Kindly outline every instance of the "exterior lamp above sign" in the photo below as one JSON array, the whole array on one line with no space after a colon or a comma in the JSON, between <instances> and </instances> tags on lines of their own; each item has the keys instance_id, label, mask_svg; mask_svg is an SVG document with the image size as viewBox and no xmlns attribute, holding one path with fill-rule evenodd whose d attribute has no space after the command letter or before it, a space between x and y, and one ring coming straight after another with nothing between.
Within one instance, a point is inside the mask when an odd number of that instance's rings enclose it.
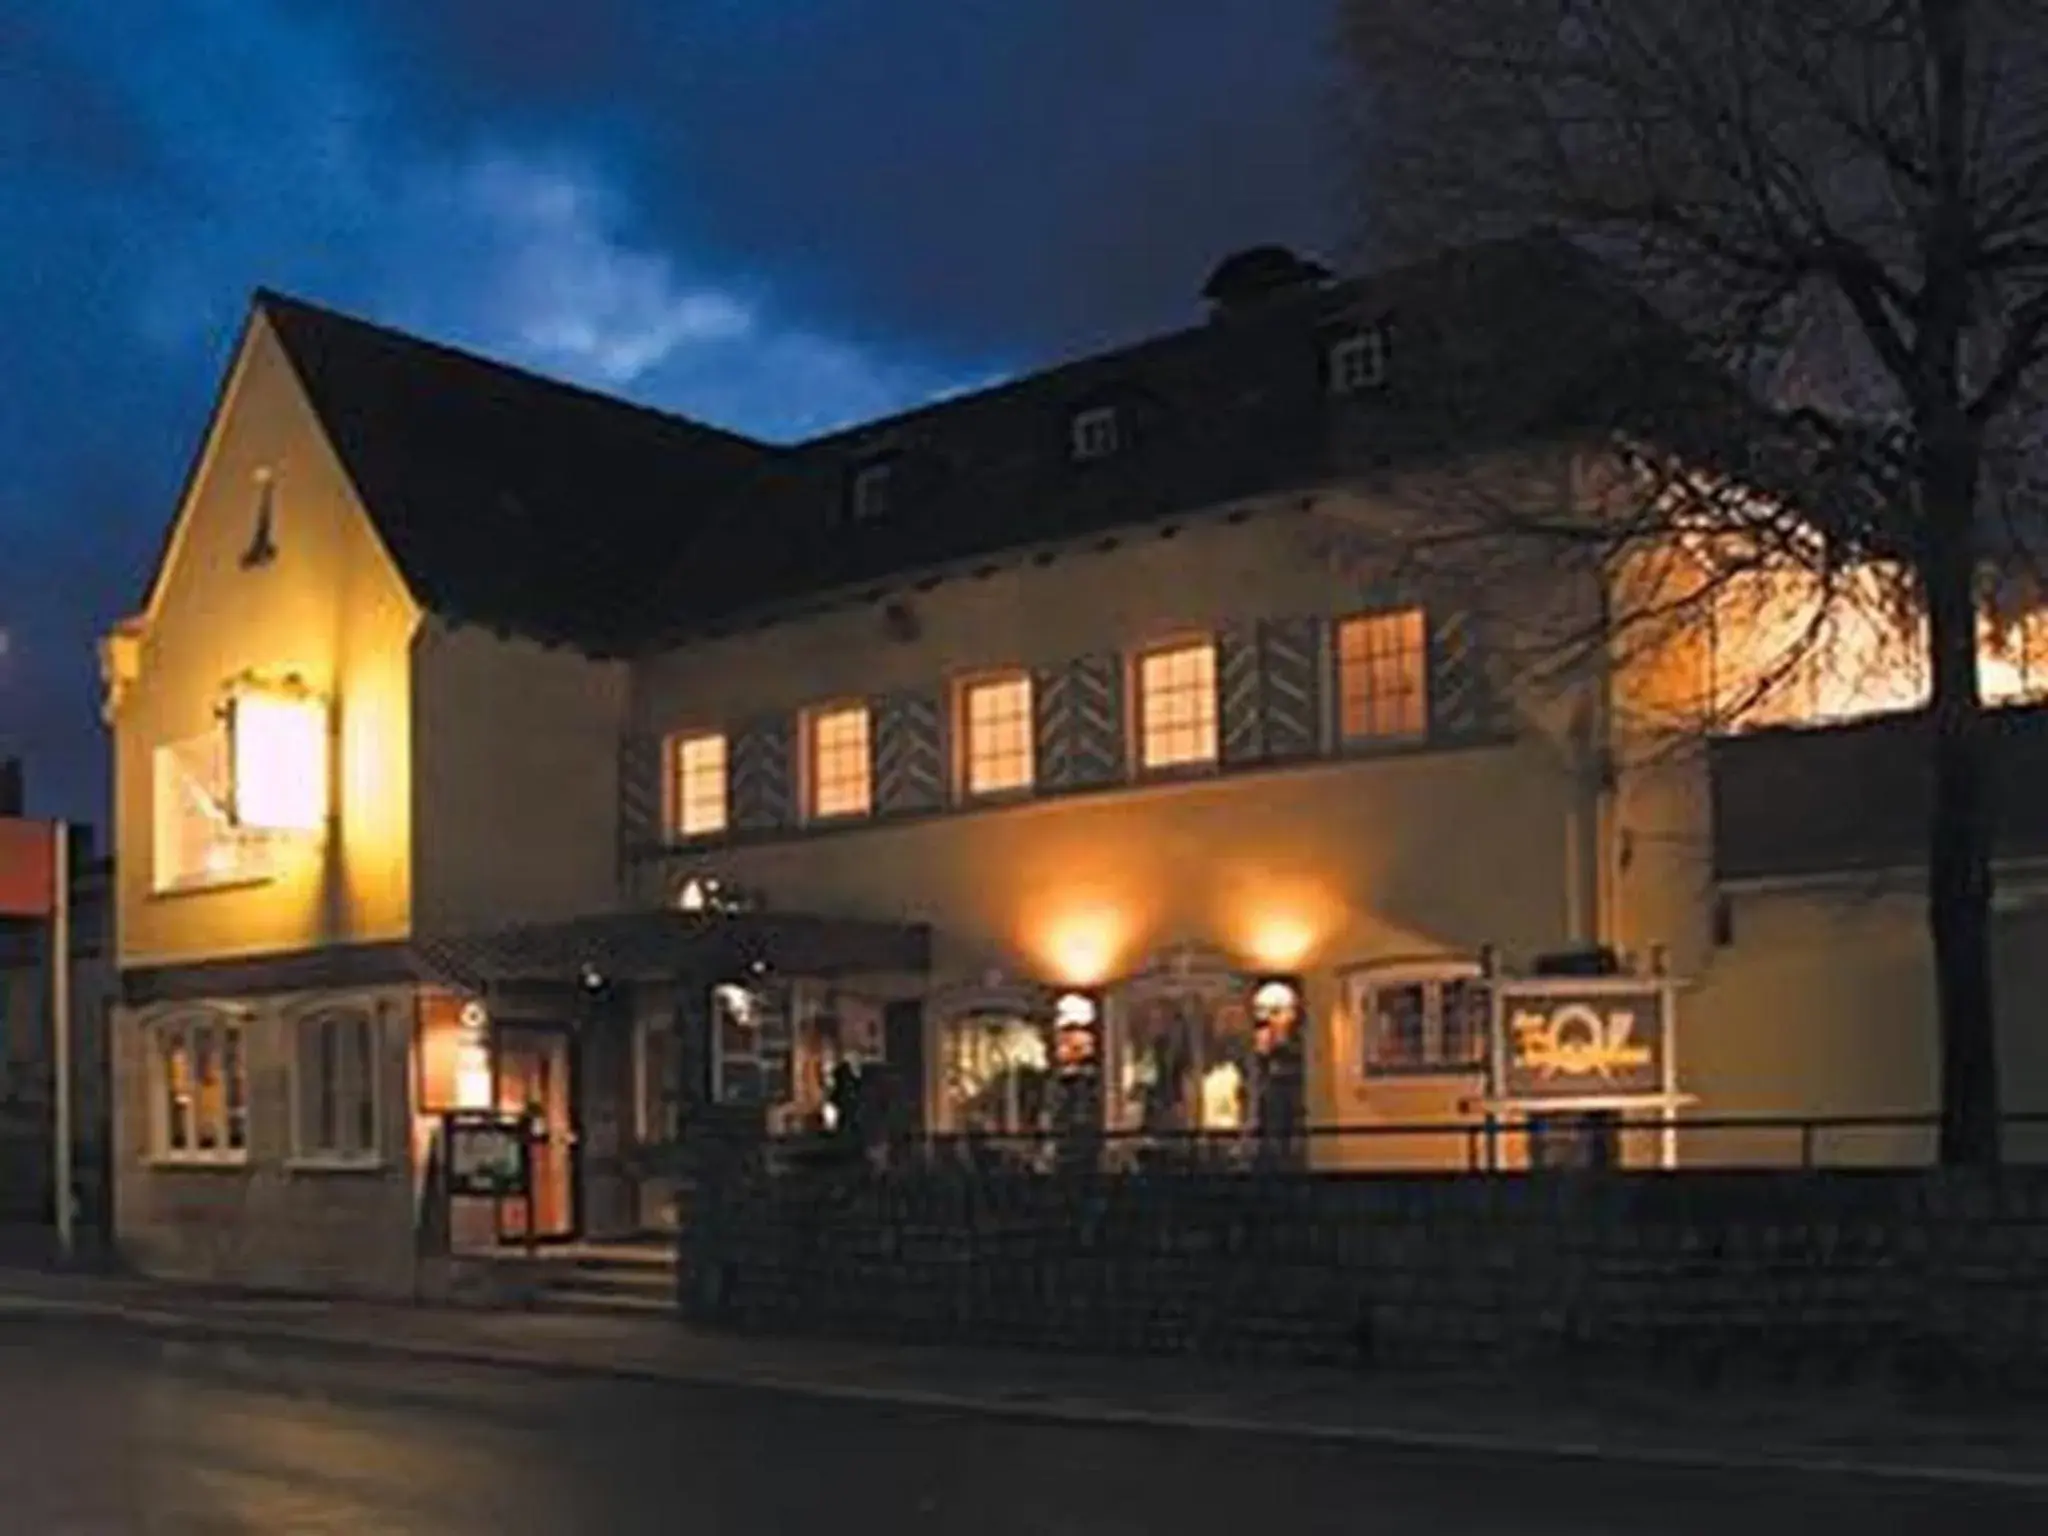
<instances>
[{"instance_id":1,"label":"exterior lamp above sign","mask_svg":"<svg viewBox=\"0 0 2048 1536\"><path fill-rule=\"evenodd\" d=\"M241 684L231 693L227 708L230 751L232 819L237 826L250 831L307 834L322 832L329 817L329 716L325 701L301 689Z\"/></svg>"}]
</instances>

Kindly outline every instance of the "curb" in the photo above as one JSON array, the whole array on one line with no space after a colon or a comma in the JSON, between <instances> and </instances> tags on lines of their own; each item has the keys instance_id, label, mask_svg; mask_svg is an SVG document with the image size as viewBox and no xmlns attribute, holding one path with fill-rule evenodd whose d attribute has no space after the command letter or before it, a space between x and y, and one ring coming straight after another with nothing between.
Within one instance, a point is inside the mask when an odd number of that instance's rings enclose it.
<instances>
[{"instance_id":1,"label":"curb","mask_svg":"<svg viewBox=\"0 0 2048 1536\"><path fill-rule=\"evenodd\" d=\"M676 1387L725 1389L887 1407L921 1409L1056 1426L1227 1434L1385 1450L1605 1463L1649 1469L1857 1479L2048 1494L2048 1472L1885 1460L1880 1449L1863 1456L1820 1457L1620 1444L1536 1435L1415 1429L1119 1406L1083 1399L1025 1394L969 1393L904 1386L868 1386L805 1377L705 1367L680 1369L590 1360L496 1344L423 1342L262 1320L210 1318L198 1313L114 1302L0 1294L0 1320L13 1316L99 1319L157 1335L211 1342L280 1344L319 1352Z\"/></svg>"}]
</instances>

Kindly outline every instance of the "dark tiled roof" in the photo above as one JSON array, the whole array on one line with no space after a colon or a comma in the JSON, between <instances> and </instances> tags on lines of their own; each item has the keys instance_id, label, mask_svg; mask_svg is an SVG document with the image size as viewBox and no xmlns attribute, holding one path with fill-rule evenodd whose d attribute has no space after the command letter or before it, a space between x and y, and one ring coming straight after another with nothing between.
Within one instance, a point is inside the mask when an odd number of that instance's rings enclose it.
<instances>
[{"instance_id":1,"label":"dark tiled roof","mask_svg":"<svg viewBox=\"0 0 2048 1536\"><path fill-rule=\"evenodd\" d=\"M418 599L443 616L603 652L629 651L854 588L1192 511L1293 492L1487 449L1623 430L1670 438L1699 407L1698 370L1680 366L1674 334L1567 244L1540 237L1471 248L1384 274L1284 293L1193 328L783 450L520 372L272 294L260 297L364 501ZM1322 368L1333 331L1352 324L1385 324L1392 354L1386 386L1350 399L1331 398ZM852 471L876 454L895 455L897 490L888 516L850 527L842 517ZM1097 403L1117 406L1126 445L1107 460L1076 464L1068 451L1071 413Z\"/></svg>"},{"instance_id":2,"label":"dark tiled roof","mask_svg":"<svg viewBox=\"0 0 2048 1536\"><path fill-rule=\"evenodd\" d=\"M523 372L266 291L258 296L363 502L417 600L435 613L544 640L612 652L630 641L627 617L650 569L661 568L735 483L773 452L744 438Z\"/></svg>"},{"instance_id":3,"label":"dark tiled roof","mask_svg":"<svg viewBox=\"0 0 2048 1536\"><path fill-rule=\"evenodd\" d=\"M1084 538L1151 519L1289 493L1503 446L1625 429L1660 438L1695 405L1698 371L1678 366L1675 334L1569 247L1544 238L1466 249L1418 266L1274 297L1243 313L805 444L771 469L748 504L733 506L658 595L646 631L672 637L819 593L1050 542ZM1360 324L1385 324L1391 360L1385 387L1344 399L1329 394L1323 364L1333 334ZM894 455L902 488L888 517L847 527L841 515L852 470L879 454ZM1076 464L1068 451L1071 414L1096 403L1117 405L1128 445L1108 459Z\"/></svg>"},{"instance_id":4,"label":"dark tiled roof","mask_svg":"<svg viewBox=\"0 0 2048 1536\"><path fill-rule=\"evenodd\" d=\"M1827 727L1777 729L1715 741L1710 748L1714 867L1717 878L1727 881L1813 877L1920 868L1926 862L1931 799L1929 721L1922 711ZM1993 710L1986 719L1990 769L1997 783L2013 791L1995 795L1994 848L2001 858L2048 855L2048 801L2021 791L2048 776L2048 706Z\"/></svg>"}]
</instances>

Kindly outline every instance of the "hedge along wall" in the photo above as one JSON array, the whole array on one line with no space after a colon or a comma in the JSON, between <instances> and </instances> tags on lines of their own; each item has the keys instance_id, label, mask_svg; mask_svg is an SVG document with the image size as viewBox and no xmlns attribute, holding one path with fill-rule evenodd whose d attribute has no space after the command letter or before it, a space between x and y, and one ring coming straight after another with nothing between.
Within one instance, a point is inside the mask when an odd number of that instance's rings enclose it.
<instances>
[{"instance_id":1,"label":"hedge along wall","mask_svg":"<svg viewBox=\"0 0 2048 1536\"><path fill-rule=\"evenodd\" d=\"M1979 1174L1849 1172L1466 1176L1201 1175L1115 1178L815 1169L772 1176L735 1161L700 1172L699 1205L682 1238L682 1308L694 1320L732 1330L1377 1366L1596 1361L1704 1372L1759 1363L1774 1371L1996 1380L2034 1390L2048 1384L2048 1169Z\"/></svg>"}]
</instances>

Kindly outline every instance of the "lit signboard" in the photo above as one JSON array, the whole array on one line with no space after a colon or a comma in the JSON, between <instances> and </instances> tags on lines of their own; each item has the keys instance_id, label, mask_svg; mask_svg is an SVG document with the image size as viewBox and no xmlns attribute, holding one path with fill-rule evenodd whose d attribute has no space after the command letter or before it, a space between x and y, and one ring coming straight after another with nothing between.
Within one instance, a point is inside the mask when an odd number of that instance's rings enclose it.
<instances>
[{"instance_id":1,"label":"lit signboard","mask_svg":"<svg viewBox=\"0 0 2048 1536\"><path fill-rule=\"evenodd\" d=\"M1667 1089L1666 1069L1670 1034L1671 991L1661 984L1546 981L1503 985L1500 989L1499 1095L1508 1100L1577 1099L1658 1095Z\"/></svg>"},{"instance_id":2,"label":"lit signboard","mask_svg":"<svg viewBox=\"0 0 2048 1536\"><path fill-rule=\"evenodd\" d=\"M237 825L256 831L311 833L324 829L328 815L328 716L324 702L313 696L246 688L233 694L230 706L231 783L233 818Z\"/></svg>"}]
</instances>

